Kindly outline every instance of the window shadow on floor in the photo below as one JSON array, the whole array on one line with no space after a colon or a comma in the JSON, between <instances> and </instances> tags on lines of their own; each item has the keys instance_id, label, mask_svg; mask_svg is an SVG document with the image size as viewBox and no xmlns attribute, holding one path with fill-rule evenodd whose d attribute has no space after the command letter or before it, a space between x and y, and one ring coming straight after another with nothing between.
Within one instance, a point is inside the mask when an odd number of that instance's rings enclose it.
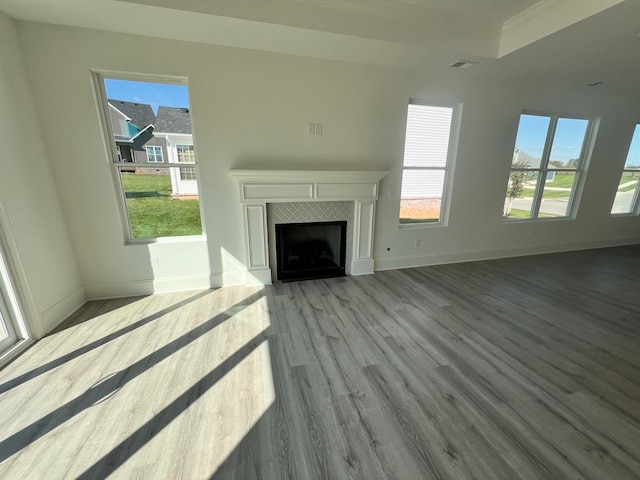
<instances>
[{"instance_id":1,"label":"window shadow on floor","mask_svg":"<svg viewBox=\"0 0 640 480\"><path fill-rule=\"evenodd\" d=\"M223 311L196 327L121 370L96 383L84 393L37 420L0 442L0 463L6 460L78 414L114 395L125 385L183 348L191 344L261 298L263 293L255 293ZM100 476L86 476L86 474L107 468L116 468L174 418L193 402L192 396L198 396L199 389L205 386L209 388L228 371L259 345L265 333L263 331L259 336L246 343L242 348L231 356L202 379L191 389L186 392L164 409L136 434L124 442L129 450L115 449L83 474L82 478L100 478Z\"/></svg>"},{"instance_id":2,"label":"window shadow on floor","mask_svg":"<svg viewBox=\"0 0 640 480\"><path fill-rule=\"evenodd\" d=\"M192 296L184 300L171 305L155 313L133 323L121 329L83 346L56 359L46 363L30 371L20 375L3 384L0 384L0 394L37 377L89 352L152 322L201 298L212 293L211 289ZM93 315L86 317L82 315L73 322L67 325L64 329L83 323L104 314L140 300L145 297L136 297L130 301L123 304L113 304L114 308L100 310Z\"/></svg>"}]
</instances>

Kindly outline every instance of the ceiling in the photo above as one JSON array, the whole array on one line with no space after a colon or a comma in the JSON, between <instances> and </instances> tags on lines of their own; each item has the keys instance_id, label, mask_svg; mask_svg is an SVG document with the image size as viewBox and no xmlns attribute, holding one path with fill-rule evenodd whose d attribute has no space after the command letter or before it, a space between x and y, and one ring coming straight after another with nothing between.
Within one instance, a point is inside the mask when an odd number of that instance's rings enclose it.
<instances>
[{"instance_id":1,"label":"ceiling","mask_svg":"<svg viewBox=\"0 0 640 480\"><path fill-rule=\"evenodd\" d=\"M267 0L10 0L0 0L0 9L16 19L189 41L354 62L430 71L444 69L458 59L479 61L478 66L460 73L465 75L542 82L587 89L586 84L595 81L605 82L596 89L601 93L640 98L640 0Z\"/></svg>"}]
</instances>

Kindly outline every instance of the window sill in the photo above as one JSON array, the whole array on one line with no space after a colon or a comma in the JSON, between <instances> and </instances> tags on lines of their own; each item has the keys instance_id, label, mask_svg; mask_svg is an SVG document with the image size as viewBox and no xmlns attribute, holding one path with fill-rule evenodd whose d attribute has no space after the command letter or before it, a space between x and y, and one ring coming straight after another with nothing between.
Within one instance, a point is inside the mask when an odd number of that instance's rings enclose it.
<instances>
[{"instance_id":1,"label":"window sill","mask_svg":"<svg viewBox=\"0 0 640 480\"><path fill-rule=\"evenodd\" d=\"M206 235L201 235L180 236L170 237L163 237L143 239L127 239L125 242L125 246L137 246L162 243L160 244L176 244L195 243L206 242Z\"/></svg>"},{"instance_id":2,"label":"window sill","mask_svg":"<svg viewBox=\"0 0 640 480\"><path fill-rule=\"evenodd\" d=\"M425 222L423 223L414 223L398 224L398 228L402 230L420 229L427 228L432 228L447 227L443 222Z\"/></svg>"},{"instance_id":3,"label":"window sill","mask_svg":"<svg viewBox=\"0 0 640 480\"><path fill-rule=\"evenodd\" d=\"M534 218L512 219L502 219L503 224L522 223L543 222L554 222L575 220L575 218L567 216L568 217L561 217L539 218Z\"/></svg>"}]
</instances>

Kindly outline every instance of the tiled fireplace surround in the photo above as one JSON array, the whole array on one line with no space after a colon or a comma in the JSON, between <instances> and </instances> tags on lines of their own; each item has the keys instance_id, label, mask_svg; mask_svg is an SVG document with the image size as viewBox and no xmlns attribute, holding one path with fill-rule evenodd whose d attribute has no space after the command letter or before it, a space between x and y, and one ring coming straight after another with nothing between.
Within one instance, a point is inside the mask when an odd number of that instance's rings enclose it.
<instances>
[{"instance_id":1,"label":"tiled fireplace surround","mask_svg":"<svg viewBox=\"0 0 640 480\"><path fill-rule=\"evenodd\" d=\"M373 273L373 238L375 211L375 204L378 198L379 182L387 173L378 171L318 171L264 170L231 170L232 175L239 181L244 214L244 224L248 274L246 284L271 284L276 277L275 224L347 220L347 231L346 273L350 275L360 275Z\"/></svg>"}]
</instances>

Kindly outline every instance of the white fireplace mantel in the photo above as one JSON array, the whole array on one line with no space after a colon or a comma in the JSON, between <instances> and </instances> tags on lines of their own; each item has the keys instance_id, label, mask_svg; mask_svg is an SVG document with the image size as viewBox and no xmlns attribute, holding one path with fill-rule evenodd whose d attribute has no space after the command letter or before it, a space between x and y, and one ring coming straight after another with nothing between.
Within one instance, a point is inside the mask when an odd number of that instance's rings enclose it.
<instances>
[{"instance_id":1,"label":"white fireplace mantel","mask_svg":"<svg viewBox=\"0 0 640 480\"><path fill-rule=\"evenodd\" d=\"M298 170L231 170L231 174L238 180L240 188L240 197L243 207L248 276L247 284L271 284L272 278L269 257L267 221L267 203L329 201L354 201L354 231L352 249L351 275L360 275L374 273L373 250L373 239L375 215L375 204L378 198L379 181L387 175L387 171L320 171Z\"/></svg>"}]
</instances>

